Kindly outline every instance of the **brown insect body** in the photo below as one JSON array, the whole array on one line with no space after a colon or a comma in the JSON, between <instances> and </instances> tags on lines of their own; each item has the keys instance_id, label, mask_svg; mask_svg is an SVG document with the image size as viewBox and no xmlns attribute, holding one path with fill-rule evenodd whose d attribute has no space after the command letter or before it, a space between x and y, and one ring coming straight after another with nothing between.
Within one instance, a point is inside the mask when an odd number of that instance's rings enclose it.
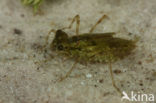
<instances>
[{"instance_id":1,"label":"brown insect body","mask_svg":"<svg viewBox=\"0 0 156 103\"><path fill-rule=\"evenodd\" d=\"M69 37L65 32L61 30L57 30L55 37L52 43L51 42L51 47L53 50L57 50L57 52L64 55L68 57L74 58L78 58L78 61L81 62L109 62L110 58L112 62L117 60L120 59L121 59L130 54L135 47L135 42L131 40L122 39L122 38L113 37L113 34L115 33L91 33L93 34L87 33Z\"/></svg>"}]
</instances>

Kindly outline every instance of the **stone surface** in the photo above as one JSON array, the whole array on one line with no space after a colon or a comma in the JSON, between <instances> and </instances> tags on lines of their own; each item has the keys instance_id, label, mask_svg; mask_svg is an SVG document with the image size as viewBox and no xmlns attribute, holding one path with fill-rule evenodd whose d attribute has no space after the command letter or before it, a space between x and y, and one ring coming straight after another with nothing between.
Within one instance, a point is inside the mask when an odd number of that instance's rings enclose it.
<instances>
[{"instance_id":1,"label":"stone surface","mask_svg":"<svg viewBox=\"0 0 156 103\"><path fill-rule=\"evenodd\" d=\"M105 20L98 26L94 32L116 32L118 37L132 39L136 36L140 37L140 39L137 43L137 47L133 54L123 60L118 61L112 65L114 70L122 71L121 73L115 74L115 79L118 86L121 90L126 92L129 96L131 91L144 93L156 94L156 76L154 75L156 71L156 31L156 0L84 0L45 0L41 8L43 14L34 16L31 7L23 6L19 0L0 0L0 103L107 103L121 103L121 97L112 86L107 64L88 64L87 66L80 64L77 65L75 70L74 70L69 78L60 83L55 83L55 81L67 72L75 61L68 60L59 56L55 56L46 63L42 63L43 57L43 53L39 51L45 42L45 38L48 32L51 28L58 29L67 26L75 15L79 14L81 18L80 29L80 33L88 32L89 30L100 17L104 14L109 15L109 20ZM75 35L75 29L65 31L70 35ZM49 37L49 42L53 40L54 34ZM91 75L87 79L86 74ZM123 101L126 103L131 103L127 101ZM35 64L35 62L39 62L39 64ZM52 52L49 49L48 52ZM65 61L61 60L65 59Z\"/></svg>"}]
</instances>

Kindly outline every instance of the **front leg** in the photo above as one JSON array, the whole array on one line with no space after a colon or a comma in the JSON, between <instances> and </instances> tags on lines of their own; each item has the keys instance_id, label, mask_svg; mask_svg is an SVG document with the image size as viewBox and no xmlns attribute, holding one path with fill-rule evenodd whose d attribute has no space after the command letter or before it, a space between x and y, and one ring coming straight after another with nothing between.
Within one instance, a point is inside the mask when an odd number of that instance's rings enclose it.
<instances>
[{"instance_id":1,"label":"front leg","mask_svg":"<svg viewBox=\"0 0 156 103\"><path fill-rule=\"evenodd\" d=\"M77 25L76 23L76 35L79 35L79 31L80 21L80 16L78 15L76 15L72 20L71 24L67 27L62 28L61 30L67 29L71 29L73 25L73 24L76 20Z\"/></svg>"},{"instance_id":2,"label":"front leg","mask_svg":"<svg viewBox=\"0 0 156 103\"><path fill-rule=\"evenodd\" d=\"M73 71L76 66L76 65L78 62L76 60L75 62L72 66L70 70L67 72L65 76L62 77L57 81L61 82L66 79L66 78L70 76L71 72Z\"/></svg>"}]
</instances>

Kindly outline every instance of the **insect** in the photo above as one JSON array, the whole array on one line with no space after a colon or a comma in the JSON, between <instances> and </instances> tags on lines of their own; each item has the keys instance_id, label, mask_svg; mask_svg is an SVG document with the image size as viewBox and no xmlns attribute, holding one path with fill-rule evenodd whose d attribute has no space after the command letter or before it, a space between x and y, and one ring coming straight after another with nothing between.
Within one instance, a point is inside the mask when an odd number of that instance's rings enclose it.
<instances>
[{"instance_id":1,"label":"insect","mask_svg":"<svg viewBox=\"0 0 156 103\"><path fill-rule=\"evenodd\" d=\"M57 30L51 29L47 36L46 41L48 41L49 36L51 32L55 32L55 36L53 40L50 45L50 49L53 51L56 51L57 53L67 57L75 60L75 62L71 68L66 74L64 77L60 77L62 78L58 81L62 81L68 77L75 68L76 64L80 62L93 63L108 63L109 65L109 69L111 76L112 83L115 89L121 94L122 94L119 88L116 86L112 70L112 63L120 59L122 59L130 54L136 46L136 41L134 40L128 40L112 36L115 34L114 32L110 33L93 33L94 30L99 23L101 23L104 18L108 18L108 16L107 15L103 15L90 30L89 33L79 34L80 16L78 15L76 15L73 19L70 25L61 29ZM74 36L70 36L65 32L62 30L69 29L70 29L75 21L76 21L76 35Z\"/></svg>"}]
</instances>

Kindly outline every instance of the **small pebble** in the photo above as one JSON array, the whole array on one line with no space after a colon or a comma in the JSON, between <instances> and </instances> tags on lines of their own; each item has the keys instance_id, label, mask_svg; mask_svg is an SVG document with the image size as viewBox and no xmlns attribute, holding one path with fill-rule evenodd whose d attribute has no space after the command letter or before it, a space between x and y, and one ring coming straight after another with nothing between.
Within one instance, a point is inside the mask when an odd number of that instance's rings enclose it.
<instances>
[{"instance_id":1,"label":"small pebble","mask_svg":"<svg viewBox=\"0 0 156 103\"><path fill-rule=\"evenodd\" d=\"M91 78L93 76L91 74L87 74L86 76L87 78Z\"/></svg>"}]
</instances>

